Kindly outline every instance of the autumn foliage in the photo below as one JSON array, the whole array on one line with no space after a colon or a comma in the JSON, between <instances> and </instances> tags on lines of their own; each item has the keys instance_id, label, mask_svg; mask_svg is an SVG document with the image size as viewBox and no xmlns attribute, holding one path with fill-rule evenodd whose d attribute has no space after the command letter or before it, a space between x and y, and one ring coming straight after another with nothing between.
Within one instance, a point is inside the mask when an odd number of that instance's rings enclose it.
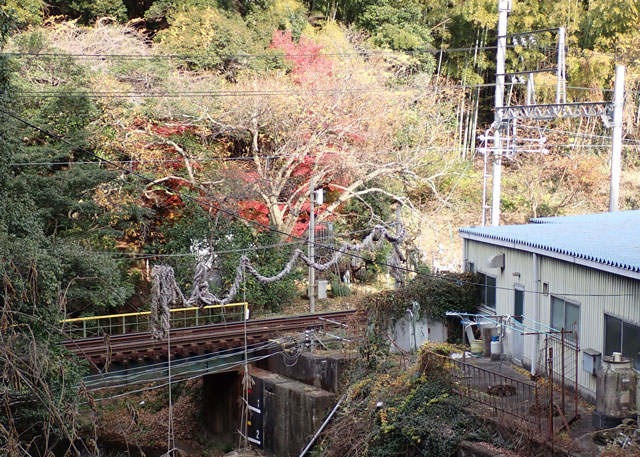
<instances>
[{"instance_id":1,"label":"autumn foliage","mask_svg":"<svg viewBox=\"0 0 640 457\"><path fill-rule=\"evenodd\" d=\"M274 30L270 48L282 51L285 55L285 59L292 67L292 78L297 84L307 86L309 85L316 86L323 80L332 75L333 63L319 52L323 49L323 46L315 43L310 39L302 35L297 43L294 41L290 30L284 31Z\"/></svg>"}]
</instances>

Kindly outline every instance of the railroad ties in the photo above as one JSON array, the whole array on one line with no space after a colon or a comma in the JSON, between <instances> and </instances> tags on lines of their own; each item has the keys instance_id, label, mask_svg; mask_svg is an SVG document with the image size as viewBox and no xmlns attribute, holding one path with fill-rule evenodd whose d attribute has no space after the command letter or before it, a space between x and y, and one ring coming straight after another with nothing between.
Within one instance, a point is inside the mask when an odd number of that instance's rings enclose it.
<instances>
[{"instance_id":1,"label":"railroad ties","mask_svg":"<svg viewBox=\"0 0 640 457\"><path fill-rule=\"evenodd\" d=\"M102 370L106 365L115 364L134 365L167 360L167 341L155 341L149 332L141 332L129 334L87 338L64 341L63 345L74 354L89 361L93 370ZM230 349L243 347L245 343L245 322L233 322L170 330L171 357L183 358ZM341 327L356 316L354 310L246 321L247 345L250 346L287 333L303 331L307 329L328 329Z\"/></svg>"}]
</instances>

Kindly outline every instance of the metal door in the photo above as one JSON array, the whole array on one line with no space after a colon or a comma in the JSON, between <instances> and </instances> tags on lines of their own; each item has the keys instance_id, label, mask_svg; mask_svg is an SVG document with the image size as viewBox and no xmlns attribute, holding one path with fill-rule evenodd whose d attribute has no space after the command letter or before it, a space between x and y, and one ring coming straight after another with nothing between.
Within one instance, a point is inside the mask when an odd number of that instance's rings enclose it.
<instances>
[{"instance_id":1,"label":"metal door","mask_svg":"<svg viewBox=\"0 0 640 457\"><path fill-rule=\"evenodd\" d=\"M512 333L512 357L515 362L521 365L524 351L524 339L522 334L524 330L523 324L524 308L524 287L520 286L515 286L514 291L514 300L513 325L514 329Z\"/></svg>"}]
</instances>

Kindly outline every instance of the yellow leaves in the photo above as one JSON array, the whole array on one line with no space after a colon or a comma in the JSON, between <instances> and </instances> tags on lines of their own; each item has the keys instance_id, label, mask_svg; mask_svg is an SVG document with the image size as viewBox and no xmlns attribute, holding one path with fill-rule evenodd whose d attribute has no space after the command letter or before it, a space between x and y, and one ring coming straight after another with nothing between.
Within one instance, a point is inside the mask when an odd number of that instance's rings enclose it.
<instances>
[{"instance_id":1,"label":"yellow leaves","mask_svg":"<svg viewBox=\"0 0 640 457\"><path fill-rule=\"evenodd\" d=\"M305 9L302 3L296 0L275 0L273 4L272 8L277 15L282 16L286 16L300 12Z\"/></svg>"},{"instance_id":2,"label":"yellow leaves","mask_svg":"<svg viewBox=\"0 0 640 457\"><path fill-rule=\"evenodd\" d=\"M320 54L333 53L352 52L353 49L346 36L342 27L335 21L328 21L319 29L314 28L311 24L307 24L303 30L302 35L323 46Z\"/></svg>"}]
</instances>

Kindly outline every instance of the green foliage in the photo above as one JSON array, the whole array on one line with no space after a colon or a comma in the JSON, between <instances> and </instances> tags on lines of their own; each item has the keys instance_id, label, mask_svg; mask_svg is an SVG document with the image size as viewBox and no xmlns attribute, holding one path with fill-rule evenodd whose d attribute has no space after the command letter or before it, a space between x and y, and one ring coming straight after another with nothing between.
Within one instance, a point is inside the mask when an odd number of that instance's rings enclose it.
<instances>
[{"instance_id":1,"label":"green foliage","mask_svg":"<svg viewBox=\"0 0 640 457\"><path fill-rule=\"evenodd\" d=\"M455 455L459 443L464 440L493 442L492 438L483 422L464 409L468 402L455 393L450 383L444 378L420 375L414 371L414 367L400 366L389 359L375 371L366 369L360 358L351 369L352 380L339 414L333 421L315 455L338 457L353 455L353 450L357 450L357 455L372 457L404 457L409 456L438 457Z\"/></svg>"},{"instance_id":2,"label":"green foliage","mask_svg":"<svg viewBox=\"0 0 640 457\"><path fill-rule=\"evenodd\" d=\"M254 33L258 43L265 47L270 43L274 30L290 30L294 39L299 40L303 30L308 23L305 9L301 2L294 0L264 0L266 1L251 2L248 9L249 13L245 17L247 25Z\"/></svg>"},{"instance_id":3,"label":"green foliage","mask_svg":"<svg viewBox=\"0 0 640 457\"><path fill-rule=\"evenodd\" d=\"M640 3L636 0L625 0L612 2L607 0L590 0L588 12L584 17L582 21L582 47L591 49L596 48L612 51L621 35L631 32L637 31L638 22L640 21Z\"/></svg>"},{"instance_id":4,"label":"green foliage","mask_svg":"<svg viewBox=\"0 0 640 457\"><path fill-rule=\"evenodd\" d=\"M433 56L426 52L432 45L431 31L425 20L423 6L417 1L384 0L370 3L365 6L361 15L357 19L357 25L370 33L372 42L375 46L400 51L421 51L414 55L416 63L413 69L429 73L433 71L435 63Z\"/></svg>"},{"instance_id":5,"label":"green foliage","mask_svg":"<svg viewBox=\"0 0 640 457\"><path fill-rule=\"evenodd\" d=\"M21 29L31 25L36 25L42 23L44 3L43 0L0 0L0 9L5 11L12 15L15 27Z\"/></svg>"},{"instance_id":6,"label":"green foliage","mask_svg":"<svg viewBox=\"0 0 640 457\"><path fill-rule=\"evenodd\" d=\"M442 277L429 274L425 272L419 274L401 289L392 291L384 291L368 297L357 305L361 309L369 315L369 325L367 329L365 342L361 350L363 356L370 368L375 367L386 360L389 352L389 341L386 335L389 328L395 320L405 317L407 308L411 307L413 301L420 305L418 316L440 321L452 325L445 314L449 311L456 312L476 313L480 303L479 280L476 276L468 273L448 273Z\"/></svg>"},{"instance_id":7,"label":"green foliage","mask_svg":"<svg viewBox=\"0 0 640 457\"><path fill-rule=\"evenodd\" d=\"M111 17L122 22L128 20L127 9L123 0L53 0L49 3L55 12L69 16L73 18L79 18L85 23L89 23L100 17Z\"/></svg>"},{"instance_id":8,"label":"green foliage","mask_svg":"<svg viewBox=\"0 0 640 457\"><path fill-rule=\"evenodd\" d=\"M79 397L77 390L68 388L77 384L86 366L69 358L60 343L62 338L58 330L58 320L63 317L59 306L61 280L65 271L65 261L55 249L59 238L64 239L64 234L53 232L55 236L49 236L41 214L47 208L41 208L32 195L28 180L23 180L19 169L11 166L12 161L27 147L16 139L24 137L24 131L16 120L0 114L0 187L0 272L3 296L0 318L2 325L2 338L0 342L0 368L4 377L2 385L5 407L0 417L0 454L12 455L8 443L19 443L24 449L24 454L32 455L41 454L39 436L46 435L52 440L74 437L73 423ZM11 96L11 69L5 58L0 58L0 108L4 111L14 111L21 107Z\"/></svg>"},{"instance_id":9,"label":"green foliage","mask_svg":"<svg viewBox=\"0 0 640 457\"><path fill-rule=\"evenodd\" d=\"M403 395L395 396L389 399L378 413L380 426L374 430L365 454L368 457L385 457L410 455L428 457L436 457L454 455L461 440L490 440L490 434L475 418L464 411L464 401L454 393L449 385L428 380L424 376L410 381L410 390Z\"/></svg>"},{"instance_id":10,"label":"green foliage","mask_svg":"<svg viewBox=\"0 0 640 457\"><path fill-rule=\"evenodd\" d=\"M351 291L348 285L342 282L338 276L332 275L329 280L330 288L331 286L331 296L335 297L351 296Z\"/></svg>"},{"instance_id":11,"label":"green foliage","mask_svg":"<svg viewBox=\"0 0 640 457\"><path fill-rule=\"evenodd\" d=\"M356 232L368 230L372 225L381 221L390 221L394 214L393 209L394 200L390 197L384 194L370 192L363 195L359 198L354 198L349 200L342 205L342 213L346 215L347 226L343 229L342 225L338 225L338 231L352 231ZM385 188L386 183L382 182L377 182L370 184L374 187L380 187ZM362 189L358 187L357 191Z\"/></svg>"},{"instance_id":12,"label":"green foliage","mask_svg":"<svg viewBox=\"0 0 640 457\"><path fill-rule=\"evenodd\" d=\"M194 69L212 69L223 70L236 60L229 55L237 56L258 51L253 35L239 14L209 7L199 9L195 7L186 11L173 13L169 17L170 27L156 34L156 40L164 52L178 54L191 55L195 57L189 59L190 67ZM244 61L238 63L245 65Z\"/></svg>"},{"instance_id":13,"label":"green foliage","mask_svg":"<svg viewBox=\"0 0 640 457\"><path fill-rule=\"evenodd\" d=\"M433 275L418 275L404 287L396 291L385 291L368 298L365 306L369 309L380 328L385 328L390 319L404 316L407 308L414 300L420 304L420 315L434 320L445 320L447 311L469 312L471 313L476 311L480 301L479 291L476 284L480 283L475 276L468 273L448 273L442 277Z\"/></svg>"},{"instance_id":14,"label":"green foliage","mask_svg":"<svg viewBox=\"0 0 640 457\"><path fill-rule=\"evenodd\" d=\"M256 231L253 227L241 222L219 218L215 224L208 212L196 205L187 205L175 221L165 223L159 228L163 235L163 243L156 246L162 253L185 252L200 252L204 255L209 251L236 251L213 256L215 263L222 278L222 287L211 284L212 293L224 295L235 278L240 258L245 253L261 274L270 276L280 272L290 258L293 250L289 247L272 248L263 250L253 250L254 247L278 244L280 240L277 233L266 231ZM296 293L295 280L301 275L296 271L281 281L269 285L261 284L248 274L240 294L235 301L243 301L243 296L251 304L270 311L277 311L291 302ZM191 281L197 260L196 255L172 259L171 263L176 272L176 277L186 294L191 286Z\"/></svg>"},{"instance_id":15,"label":"green foliage","mask_svg":"<svg viewBox=\"0 0 640 457\"><path fill-rule=\"evenodd\" d=\"M184 13L193 9L214 8L233 13L237 12L236 3L231 0L154 0L149 6L144 15L145 19L152 21L170 20L171 16L178 13Z\"/></svg>"}]
</instances>

